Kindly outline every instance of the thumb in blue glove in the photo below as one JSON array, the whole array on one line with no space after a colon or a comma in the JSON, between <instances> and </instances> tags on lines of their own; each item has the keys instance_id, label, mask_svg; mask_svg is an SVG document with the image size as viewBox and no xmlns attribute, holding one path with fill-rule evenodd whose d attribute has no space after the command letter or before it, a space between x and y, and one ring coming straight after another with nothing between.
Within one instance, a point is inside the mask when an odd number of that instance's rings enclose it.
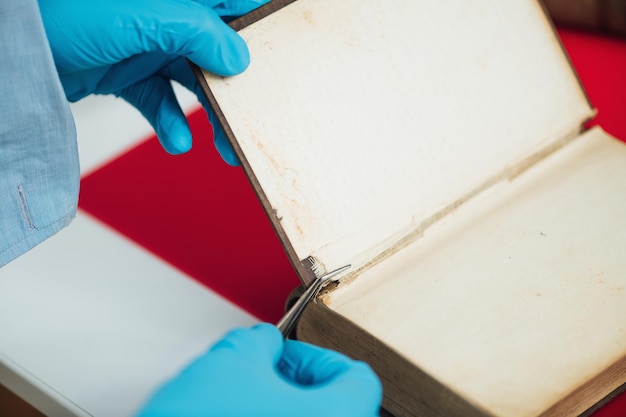
<instances>
[{"instance_id":1,"label":"thumb in blue glove","mask_svg":"<svg viewBox=\"0 0 626 417\"><path fill-rule=\"evenodd\" d=\"M187 63L186 59L211 72L225 76L235 75L247 69L250 58L246 44L240 36L223 22L222 18L244 14L267 2L267 0L129 0L39 0L40 10L59 76L68 100L76 101L90 94L114 94L125 99L139 110L154 128L164 149L173 154L183 153L191 149L191 134L185 117L175 97L170 80L175 80L195 93L206 110L213 125L216 145L225 161L237 165L237 160L222 131L214 121L214 117L197 81Z\"/></svg>"},{"instance_id":2,"label":"thumb in blue glove","mask_svg":"<svg viewBox=\"0 0 626 417\"><path fill-rule=\"evenodd\" d=\"M350 359L336 352L293 340L284 341L277 328L268 324L261 324L254 327L234 330L159 390L136 417L242 417L246 416L263 417L373 417L378 415L382 394L380 382L368 365Z\"/></svg>"}]
</instances>

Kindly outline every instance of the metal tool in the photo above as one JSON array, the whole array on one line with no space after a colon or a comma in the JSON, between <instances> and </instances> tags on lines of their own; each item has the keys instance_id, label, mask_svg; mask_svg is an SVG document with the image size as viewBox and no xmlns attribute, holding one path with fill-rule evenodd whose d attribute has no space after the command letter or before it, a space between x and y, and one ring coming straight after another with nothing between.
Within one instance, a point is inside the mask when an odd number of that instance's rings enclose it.
<instances>
[{"instance_id":1,"label":"metal tool","mask_svg":"<svg viewBox=\"0 0 626 417\"><path fill-rule=\"evenodd\" d=\"M277 326L281 331L284 337L288 337L308 303L316 296L325 283L332 280L337 277L341 273L350 268L351 265L347 265L315 279L287 312L278 322Z\"/></svg>"}]
</instances>

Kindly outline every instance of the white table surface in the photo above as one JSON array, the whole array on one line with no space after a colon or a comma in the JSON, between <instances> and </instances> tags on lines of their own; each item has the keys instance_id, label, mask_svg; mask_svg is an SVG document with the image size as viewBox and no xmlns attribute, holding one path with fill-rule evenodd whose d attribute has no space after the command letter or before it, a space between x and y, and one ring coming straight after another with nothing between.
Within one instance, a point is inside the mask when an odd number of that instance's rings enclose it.
<instances>
[{"instance_id":1,"label":"white table surface","mask_svg":"<svg viewBox=\"0 0 626 417\"><path fill-rule=\"evenodd\" d=\"M200 353L232 327L253 324L257 319L80 210L77 217L69 227L0 270L0 383L17 393L45 414L52 417L87 416L119 417L132 415L152 390ZM140 114L123 101L112 97L90 97L72 106L79 135L79 147L82 173L88 172L117 156L154 133ZM185 111L196 109L195 96L177 87L177 93Z\"/></svg>"}]
</instances>

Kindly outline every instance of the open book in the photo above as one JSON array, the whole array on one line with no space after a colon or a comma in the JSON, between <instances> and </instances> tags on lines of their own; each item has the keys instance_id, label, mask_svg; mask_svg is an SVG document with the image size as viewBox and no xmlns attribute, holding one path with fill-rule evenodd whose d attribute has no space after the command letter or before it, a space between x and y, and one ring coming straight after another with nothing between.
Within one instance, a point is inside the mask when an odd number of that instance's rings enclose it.
<instances>
[{"instance_id":1,"label":"open book","mask_svg":"<svg viewBox=\"0 0 626 417\"><path fill-rule=\"evenodd\" d=\"M396 416L562 417L583 415L626 383L626 146L597 128L586 131L581 127L594 113L539 2L529 0L432 2L424 0L277 0L232 23L249 44L253 62L244 74L226 79L198 70L201 82L296 270L305 285L318 273L350 264L352 269L307 309L297 329L297 338L333 348L370 363L384 382L384 407Z\"/></svg>"}]
</instances>

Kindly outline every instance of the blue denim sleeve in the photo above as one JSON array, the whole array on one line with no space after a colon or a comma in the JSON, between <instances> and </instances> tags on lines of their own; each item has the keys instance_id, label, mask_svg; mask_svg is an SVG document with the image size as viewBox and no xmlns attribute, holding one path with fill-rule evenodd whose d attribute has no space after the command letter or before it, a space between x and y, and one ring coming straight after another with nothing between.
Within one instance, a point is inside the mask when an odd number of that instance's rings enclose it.
<instances>
[{"instance_id":1,"label":"blue denim sleeve","mask_svg":"<svg viewBox=\"0 0 626 417\"><path fill-rule=\"evenodd\" d=\"M55 68L39 12L36 0L0 1L0 79L2 83L0 98L0 267L31 248L67 225L76 213L79 183L79 167L74 122Z\"/></svg>"}]
</instances>

